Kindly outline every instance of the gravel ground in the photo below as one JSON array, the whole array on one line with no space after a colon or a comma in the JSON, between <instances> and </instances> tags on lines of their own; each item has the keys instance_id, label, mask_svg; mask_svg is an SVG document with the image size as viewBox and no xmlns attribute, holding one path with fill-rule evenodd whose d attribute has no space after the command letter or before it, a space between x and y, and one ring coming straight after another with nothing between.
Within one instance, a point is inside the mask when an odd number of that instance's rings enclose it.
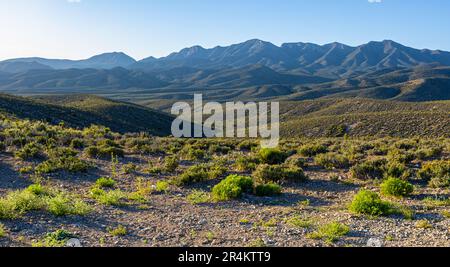
<instances>
[{"instance_id":1,"label":"gravel ground","mask_svg":"<svg viewBox=\"0 0 450 267\"><path fill-rule=\"evenodd\" d=\"M283 193L280 197L263 198L246 195L240 200L223 203L190 204L185 197L195 189L210 190L214 182L183 188L172 186L167 194L152 194L146 204L132 204L122 207L103 206L86 197L86 201L94 206L94 212L84 217L76 216L56 217L45 212L36 212L28 213L20 219L0 222L6 227L6 235L0 239L0 246L28 246L44 237L48 233L62 228L76 235L83 246L164 247L224 246L233 247L256 245L283 247L358 246L378 245L391 247L442 246L450 246L450 219L442 215L444 211L450 211L449 207L425 207L422 199L428 196L449 197L449 190L435 190L417 183L414 196L401 200L390 200L412 208L416 213L413 220L408 220L397 215L375 218L354 215L347 210L347 205L362 186L377 191L377 185L359 182L348 183L346 172L327 172L319 170L306 170L310 180L303 183L283 185ZM99 167L82 175L62 173L50 177L49 184L87 196L90 188L97 178L110 172L110 162L98 160L94 163ZM16 171L25 164L3 154L0 158L0 195L4 195L8 190L22 189L31 183L28 178L20 176ZM351 232L334 243L308 238L308 234L314 232L321 225L335 221L348 225ZM124 190L131 191L138 176L154 182L168 177L139 174L120 175L118 186ZM290 225L287 219L297 216L311 222L311 226L307 228L300 228ZM125 226L128 234L119 237L109 234L108 229L119 225ZM128 156L125 161L144 162L149 159L138 156ZM417 222L426 219L430 224L430 228L419 228ZM330 180L337 175L341 180Z\"/></svg>"}]
</instances>

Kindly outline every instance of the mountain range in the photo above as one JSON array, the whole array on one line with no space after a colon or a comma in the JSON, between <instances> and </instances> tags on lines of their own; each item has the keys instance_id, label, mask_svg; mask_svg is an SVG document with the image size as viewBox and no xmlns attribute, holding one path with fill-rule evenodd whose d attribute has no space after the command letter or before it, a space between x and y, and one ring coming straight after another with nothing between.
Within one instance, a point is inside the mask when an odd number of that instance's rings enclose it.
<instances>
[{"instance_id":1,"label":"mountain range","mask_svg":"<svg viewBox=\"0 0 450 267\"><path fill-rule=\"evenodd\" d=\"M106 53L83 60L69 60L34 58L13 59L0 62L0 91L24 94L36 94L60 92L75 92L105 94L113 94L118 96L138 94L149 98L172 99L188 98L192 93L201 91L209 98L216 100L281 98L291 100L302 100L329 97L358 97L412 101L446 100L450 98L450 52L411 48L392 41L371 42L355 47L339 43L320 45L309 43L288 43L277 46L271 43L255 39L233 45L208 49L198 46L183 49L166 57L158 58L151 57L138 61L122 53Z\"/></svg>"}]
</instances>

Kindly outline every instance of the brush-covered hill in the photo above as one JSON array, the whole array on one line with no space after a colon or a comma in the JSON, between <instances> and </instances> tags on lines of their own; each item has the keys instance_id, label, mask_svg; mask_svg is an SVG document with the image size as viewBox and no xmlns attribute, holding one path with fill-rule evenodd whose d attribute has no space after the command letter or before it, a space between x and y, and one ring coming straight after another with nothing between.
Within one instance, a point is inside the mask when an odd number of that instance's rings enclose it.
<instances>
[{"instance_id":1,"label":"brush-covered hill","mask_svg":"<svg viewBox=\"0 0 450 267\"><path fill-rule=\"evenodd\" d=\"M154 135L165 136L170 134L170 127L173 119L168 115L152 109L133 104L110 100L105 98L89 95L81 95L59 96L29 98L13 96L5 94L0 94L0 112L6 114L23 119L42 120L53 124L57 124L63 122L68 126L80 128L89 126L93 124L105 126L116 132L122 133L129 132L147 132Z\"/></svg>"},{"instance_id":2,"label":"brush-covered hill","mask_svg":"<svg viewBox=\"0 0 450 267\"><path fill-rule=\"evenodd\" d=\"M362 99L326 99L322 100L283 102L280 106L282 136L290 137L297 136L342 136L346 134L352 136L392 136L403 137L424 136L433 137L450 136L450 101L441 101L416 103Z\"/></svg>"}]
</instances>

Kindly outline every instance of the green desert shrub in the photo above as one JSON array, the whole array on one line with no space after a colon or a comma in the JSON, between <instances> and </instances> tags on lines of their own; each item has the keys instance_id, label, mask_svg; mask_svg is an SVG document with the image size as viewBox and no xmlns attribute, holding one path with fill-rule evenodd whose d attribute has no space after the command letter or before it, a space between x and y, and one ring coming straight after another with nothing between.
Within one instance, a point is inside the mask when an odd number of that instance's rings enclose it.
<instances>
[{"instance_id":1,"label":"green desert shrub","mask_svg":"<svg viewBox=\"0 0 450 267\"><path fill-rule=\"evenodd\" d=\"M304 181L308 179L307 175L304 173L303 169L298 167L292 166L283 166L283 179L286 181L291 181L295 182Z\"/></svg>"},{"instance_id":2,"label":"green desert shrub","mask_svg":"<svg viewBox=\"0 0 450 267\"><path fill-rule=\"evenodd\" d=\"M19 159L26 160L36 158L41 156L42 155L43 147L40 145L34 142L26 144L23 148L22 148L16 151L14 154L16 158L21 158Z\"/></svg>"},{"instance_id":3,"label":"green desert shrub","mask_svg":"<svg viewBox=\"0 0 450 267\"><path fill-rule=\"evenodd\" d=\"M438 161L433 161L425 163L422 167L417 174L419 178L429 182L430 186L435 187L448 187L450 184L450 160L436 160Z\"/></svg>"},{"instance_id":4,"label":"green desert shrub","mask_svg":"<svg viewBox=\"0 0 450 267\"><path fill-rule=\"evenodd\" d=\"M268 165L264 164L257 167L257 169L253 172L252 176L256 182L262 184L270 182L278 183L286 180L293 181L302 181L308 179L301 168L291 166L273 165Z\"/></svg>"},{"instance_id":5,"label":"green desert shrub","mask_svg":"<svg viewBox=\"0 0 450 267\"><path fill-rule=\"evenodd\" d=\"M99 187L102 188L111 188L115 187L116 183L117 182L113 179L109 177L102 177L98 179L95 184Z\"/></svg>"},{"instance_id":6,"label":"green desert shrub","mask_svg":"<svg viewBox=\"0 0 450 267\"><path fill-rule=\"evenodd\" d=\"M260 196L272 196L281 194L282 190L282 188L280 185L273 183L269 183L265 184L259 184L256 186L255 187L255 195Z\"/></svg>"},{"instance_id":7,"label":"green desert shrub","mask_svg":"<svg viewBox=\"0 0 450 267\"><path fill-rule=\"evenodd\" d=\"M30 185L26 190L32 193L37 196L48 196L52 194L52 193L50 189L46 187L41 185L42 184L32 184L34 185Z\"/></svg>"},{"instance_id":8,"label":"green desert shrub","mask_svg":"<svg viewBox=\"0 0 450 267\"><path fill-rule=\"evenodd\" d=\"M49 212L56 216L77 215L83 216L91 212L92 208L86 203L80 199L78 199L63 193L61 193L51 197L47 198L46 201L47 208Z\"/></svg>"},{"instance_id":9,"label":"green desert shrub","mask_svg":"<svg viewBox=\"0 0 450 267\"><path fill-rule=\"evenodd\" d=\"M385 169L386 161L387 160L381 159L379 160L372 160L363 162L354 166L350 169L350 172L353 178L362 180L375 179L380 179L383 177Z\"/></svg>"},{"instance_id":10,"label":"green desert shrub","mask_svg":"<svg viewBox=\"0 0 450 267\"><path fill-rule=\"evenodd\" d=\"M64 230L58 230L56 231L51 233L47 233L45 237L42 241L39 241L32 243L33 248L34 247L62 247L66 246L66 243L69 239L77 237L76 236Z\"/></svg>"},{"instance_id":11,"label":"green desert shrub","mask_svg":"<svg viewBox=\"0 0 450 267\"><path fill-rule=\"evenodd\" d=\"M317 231L312 233L308 235L309 238L316 239L325 239L326 242L331 243L336 242L340 238L346 235L350 232L350 228L348 226L338 222L334 222L327 224L320 227Z\"/></svg>"},{"instance_id":12,"label":"green desert shrub","mask_svg":"<svg viewBox=\"0 0 450 267\"><path fill-rule=\"evenodd\" d=\"M209 180L218 178L226 173L228 169L223 162L216 162L208 164L202 164L191 166L180 175L174 179L174 183L179 186L184 185L201 182Z\"/></svg>"},{"instance_id":13,"label":"green desert shrub","mask_svg":"<svg viewBox=\"0 0 450 267\"><path fill-rule=\"evenodd\" d=\"M232 149L228 146L221 145L217 144L212 144L209 148L209 152L212 154L218 154L227 155L231 150Z\"/></svg>"},{"instance_id":14,"label":"green desert shrub","mask_svg":"<svg viewBox=\"0 0 450 267\"><path fill-rule=\"evenodd\" d=\"M175 157L166 157L164 160L164 171L170 173L175 172L176 170L179 166L179 162L177 158Z\"/></svg>"},{"instance_id":15,"label":"green desert shrub","mask_svg":"<svg viewBox=\"0 0 450 267\"><path fill-rule=\"evenodd\" d=\"M95 188L91 189L91 194L94 199L99 203L104 205L117 206L123 206L124 202L127 198L127 194L119 189L111 191L106 191L102 189L98 188Z\"/></svg>"},{"instance_id":16,"label":"green desert shrub","mask_svg":"<svg viewBox=\"0 0 450 267\"><path fill-rule=\"evenodd\" d=\"M317 155L314 160L316 164L329 170L336 169L341 169L349 167L350 163L349 159L346 157L337 153L331 152L332 153L321 154Z\"/></svg>"},{"instance_id":17,"label":"green desert shrub","mask_svg":"<svg viewBox=\"0 0 450 267\"><path fill-rule=\"evenodd\" d=\"M120 225L117 227L112 229L108 229L108 233L112 235L113 236L123 236L127 235L128 231L127 232L127 228L122 225Z\"/></svg>"},{"instance_id":18,"label":"green desert shrub","mask_svg":"<svg viewBox=\"0 0 450 267\"><path fill-rule=\"evenodd\" d=\"M298 168L303 168L306 166L307 160L305 157L298 155L292 155L294 156L290 156L286 161L285 164L289 166L300 167Z\"/></svg>"},{"instance_id":19,"label":"green desert shrub","mask_svg":"<svg viewBox=\"0 0 450 267\"><path fill-rule=\"evenodd\" d=\"M396 162L389 162L386 166L386 167L384 175L386 177L403 178L404 179L408 178L410 175L410 173L406 165L402 163Z\"/></svg>"},{"instance_id":20,"label":"green desert shrub","mask_svg":"<svg viewBox=\"0 0 450 267\"><path fill-rule=\"evenodd\" d=\"M242 172L250 171L254 171L259 163L260 162L258 158L249 156L241 156L236 159L235 166L238 171L244 171Z\"/></svg>"},{"instance_id":21,"label":"green desert shrub","mask_svg":"<svg viewBox=\"0 0 450 267\"><path fill-rule=\"evenodd\" d=\"M85 148L84 152L88 157L95 158L104 158L119 157L123 157L125 153L124 152L124 151L118 144L113 141L108 139L105 139L98 142L97 145Z\"/></svg>"},{"instance_id":22,"label":"green desert shrub","mask_svg":"<svg viewBox=\"0 0 450 267\"><path fill-rule=\"evenodd\" d=\"M184 185L189 184L206 181L209 178L208 169L205 165L201 164L203 165L195 165L190 167L186 170L180 175L176 178L175 179L175 183L178 185Z\"/></svg>"},{"instance_id":23,"label":"green desert shrub","mask_svg":"<svg viewBox=\"0 0 450 267\"><path fill-rule=\"evenodd\" d=\"M169 190L169 186L170 186L168 182L166 181L158 181L156 184L155 189L157 192L162 193L167 193Z\"/></svg>"},{"instance_id":24,"label":"green desert shrub","mask_svg":"<svg viewBox=\"0 0 450 267\"><path fill-rule=\"evenodd\" d=\"M10 192L5 197L0 199L0 219L15 219L30 211L42 210L46 210L57 216L70 215L84 215L90 211L90 207L80 199L66 194L62 192L53 192L50 189L38 184L34 184L23 190Z\"/></svg>"},{"instance_id":25,"label":"green desert shrub","mask_svg":"<svg viewBox=\"0 0 450 267\"><path fill-rule=\"evenodd\" d=\"M328 152L328 150L326 146L318 144L307 144L309 145L304 145L299 148L298 152L299 154L304 156L311 157L316 156L316 155Z\"/></svg>"},{"instance_id":26,"label":"green desert shrub","mask_svg":"<svg viewBox=\"0 0 450 267\"><path fill-rule=\"evenodd\" d=\"M415 153L414 153L410 151L399 149L392 149L388 152L387 157L387 159L390 161L394 161L402 163L409 163L415 159L416 157Z\"/></svg>"},{"instance_id":27,"label":"green desert shrub","mask_svg":"<svg viewBox=\"0 0 450 267\"><path fill-rule=\"evenodd\" d=\"M381 200L378 194L374 192L366 190L360 190L355 196L349 207L349 210L355 213L359 214L372 215L370 216L390 215L392 207L390 203L386 201Z\"/></svg>"},{"instance_id":28,"label":"green desert shrub","mask_svg":"<svg viewBox=\"0 0 450 267\"><path fill-rule=\"evenodd\" d=\"M404 197L409 196L414 190L414 189L413 185L406 181L402 180L398 178L389 178L383 182L380 186L381 192L382 194L387 196Z\"/></svg>"},{"instance_id":29,"label":"green desert shrub","mask_svg":"<svg viewBox=\"0 0 450 267\"><path fill-rule=\"evenodd\" d=\"M187 201L192 204L202 204L211 202L211 195L207 192L206 192L199 190L194 190L192 193L187 196Z\"/></svg>"},{"instance_id":30,"label":"green desert shrub","mask_svg":"<svg viewBox=\"0 0 450 267\"><path fill-rule=\"evenodd\" d=\"M250 177L234 175L230 175L215 186L212 190L212 196L214 200L219 201L225 201L239 198L244 193L248 193L252 192L253 188L253 181Z\"/></svg>"},{"instance_id":31,"label":"green desert shrub","mask_svg":"<svg viewBox=\"0 0 450 267\"><path fill-rule=\"evenodd\" d=\"M202 149L194 147L191 145L186 145L179 153L185 161L186 160L193 161L206 159L205 158L206 156L206 152Z\"/></svg>"},{"instance_id":32,"label":"green desert shrub","mask_svg":"<svg viewBox=\"0 0 450 267\"><path fill-rule=\"evenodd\" d=\"M51 173L63 170L68 171L74 173L85 172L93 166L87 162L75 157L69 156L71 157L66 157L54 158L43 162L36 166L35 171L38 173Z\"/></svg>"},{"instance_id":33,"label":"green desert shrub","mask_svg":"<svg viewBox=\"0 0 450 267\"><path fill-rule=\"evenodd\" d=\"M262 148L258 153L259 158L261 163L273 165L282 164L287 159L288 155L284 152L279 150L280 149Z\"/></svg>"}]
</instances>

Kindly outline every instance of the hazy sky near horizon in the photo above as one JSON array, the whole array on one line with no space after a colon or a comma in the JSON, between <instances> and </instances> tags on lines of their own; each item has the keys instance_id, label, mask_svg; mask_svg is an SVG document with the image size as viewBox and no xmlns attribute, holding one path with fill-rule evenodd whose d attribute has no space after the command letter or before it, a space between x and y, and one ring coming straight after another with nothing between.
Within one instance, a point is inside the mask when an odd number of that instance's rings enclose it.
<instances>
[{"instance_id":1,"label":"hazy sky near horizon","mask_svg":"<svg viewBox=\"0 0 450 267\"><path fill-rule=\"evenodd\" d=\"M438 49L450 51L450 1L443 0L235 0L0 0L0 60L11 58L36 56L51 58L83 59L103 52L122 51L137 59L141 59L150 56L161 57L189 46L198 45L208 48L220 45L227 45L257 38L279 45L285 42L310 42L322 44L336 41L351 45L358 45L373 40L391 39L412 47Z\"/></svg>"}]
</instances>

